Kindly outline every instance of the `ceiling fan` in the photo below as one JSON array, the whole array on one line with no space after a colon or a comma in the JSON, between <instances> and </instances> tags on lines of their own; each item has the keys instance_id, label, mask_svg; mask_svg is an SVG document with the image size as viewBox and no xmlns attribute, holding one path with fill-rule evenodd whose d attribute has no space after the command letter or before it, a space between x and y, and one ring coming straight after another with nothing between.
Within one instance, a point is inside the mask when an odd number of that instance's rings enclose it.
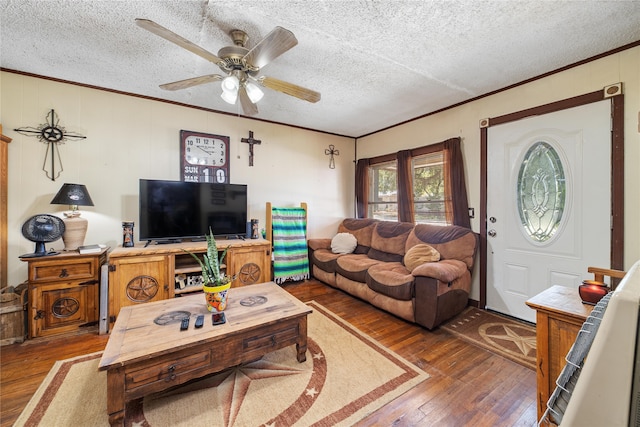
<instances>
[{"instance_id":1,"label":"ceiling fan","mask_svg":"<svg viewBox=\"0 0 640 427\"><path fill-rule=\"evenodd\" d=\"M222 91L221 98L231 104L235 104L238 97L243 110L246 115L254 115L258 113L257 103L264 95L258 86L269 88L306 101L314 103L319 101L321 97L320 93L279 79L259 75L260 69L276 58L295 46L298 42L293 33L281 27L276 27L264 38L249 50L246 46L249 37L244 31L236 29L229 33L235 45L221 48L217 56L151 20L137 18L137 25L215 64L223 71L226 75L211 74L160 85L163 90L179 90L216 81L222 81Z\"/></svg>"}]
</instances>

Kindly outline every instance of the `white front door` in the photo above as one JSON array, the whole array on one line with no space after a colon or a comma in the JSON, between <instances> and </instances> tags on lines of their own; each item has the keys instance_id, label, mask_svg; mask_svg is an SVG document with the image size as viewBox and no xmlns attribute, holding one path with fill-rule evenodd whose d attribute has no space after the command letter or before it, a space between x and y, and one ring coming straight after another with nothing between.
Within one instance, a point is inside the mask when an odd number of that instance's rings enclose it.
<instances>
[{"instance_id":1,"label":"white front door","mask_svg":"<svg viewBox=\"0 0 640 427\"><path fill-rule=\"evenodd\" d=\"M553 284L577 288L582 280L589 278L587 266L609 267L610 261L611 187L611 166L610 99L590 104L488 128L487 215L487 308L535 323L535 312L524 303Z\"/></svg>"}]
</instances>

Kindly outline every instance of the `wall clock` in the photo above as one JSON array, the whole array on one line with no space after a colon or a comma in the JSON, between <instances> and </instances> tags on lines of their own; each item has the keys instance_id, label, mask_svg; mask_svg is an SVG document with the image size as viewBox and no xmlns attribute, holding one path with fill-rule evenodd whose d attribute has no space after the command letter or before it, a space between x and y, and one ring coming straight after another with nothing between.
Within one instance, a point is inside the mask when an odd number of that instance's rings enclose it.
<instances>
[{"instance_id":1,"label":"wall clock","mask_svg":"<svg viewBox=\"0 0 640 427\"><path fill-rule=\"evenodd\" d=\"M200 182L223 183L229 183L229 137L190 131L186 130L180 130L181 181Z\"/></svg>"}]
</instances>

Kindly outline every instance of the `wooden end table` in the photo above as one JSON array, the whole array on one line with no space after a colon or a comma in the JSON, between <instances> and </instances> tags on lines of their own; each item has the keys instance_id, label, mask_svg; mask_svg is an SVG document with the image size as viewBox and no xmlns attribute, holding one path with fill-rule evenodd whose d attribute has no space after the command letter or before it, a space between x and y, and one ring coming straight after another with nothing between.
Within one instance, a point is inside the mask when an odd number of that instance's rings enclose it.
<instances>
[{"instance_id":1,"label":"wooden end table","mask_svg":"<svg viewBox=\"0 0 640 427\"><path fill-rule=\"evenodd\" d=\"M536 310L537 393L537 409L538 421L542 416L546 409L547 402L556 386L555 382L566 363L565 357L571 348L583 323L592 311L593 306L582 303L578 289L555 285L528 300L525 304Z\"/></svg>"},{"instance_id":2,"label":"wooden end table","mask_svg":"<svg viewBox=\"0 0 640 427\"><path fill-rule=\"evenodd\" d=\"M207 311L204 295L199 294L122 308L117 319L99 365L99 370L107 370L107 409L111 426L124 425L128 406L147 395L165 390L193 379L257 359L273 351L295 344L297 352L297 360L302 363L306 360L307 340L307 315L313 311L274 282L260 284L230 289L228 306L225 311L226 323L221 325L212 325L211 313ZM190 316L189 330L180 331L180 319L186 315ZM203 328L195 329L194 324L198 314L205 314L205 322Z\"/></svg>"}]
</instances>

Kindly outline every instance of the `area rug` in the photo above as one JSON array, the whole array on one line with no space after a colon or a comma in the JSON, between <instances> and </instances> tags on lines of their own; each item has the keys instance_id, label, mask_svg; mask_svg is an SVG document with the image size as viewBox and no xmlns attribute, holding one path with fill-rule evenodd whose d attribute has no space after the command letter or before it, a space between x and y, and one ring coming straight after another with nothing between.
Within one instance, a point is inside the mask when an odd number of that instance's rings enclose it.
<instances>
[{"instance_id":1,"label":"area rug","mask_svg":"<svg viewBox=\"0 0 640 427\"><path fill-rule=\"evenodd\" d=\"M473 307L469 307L459 315L442 325L441 328L452 333L460 338L532 369L536 370L536 334L535 327L525 322L521 322L507 317Z\"/></svg>"},{"instance_id":2,"label":"area rug","mask_svg":"<svg viewBox=\"0 0 640 427\"><path fill-rule=\"evenodd\" d=\"M357 330L320 305L312 302L313 312L308 319L308 349L306 362L298 364L294 345L274 352L257 361L187 384L168 392L148 397L133 409L127 425L140 426L350 426L428 378L426 373ZM106 373L98 371L99 353L57 362L32 398L17 421L15 426L109 426L106 408Z\"/></svg>"}]
</instances>

